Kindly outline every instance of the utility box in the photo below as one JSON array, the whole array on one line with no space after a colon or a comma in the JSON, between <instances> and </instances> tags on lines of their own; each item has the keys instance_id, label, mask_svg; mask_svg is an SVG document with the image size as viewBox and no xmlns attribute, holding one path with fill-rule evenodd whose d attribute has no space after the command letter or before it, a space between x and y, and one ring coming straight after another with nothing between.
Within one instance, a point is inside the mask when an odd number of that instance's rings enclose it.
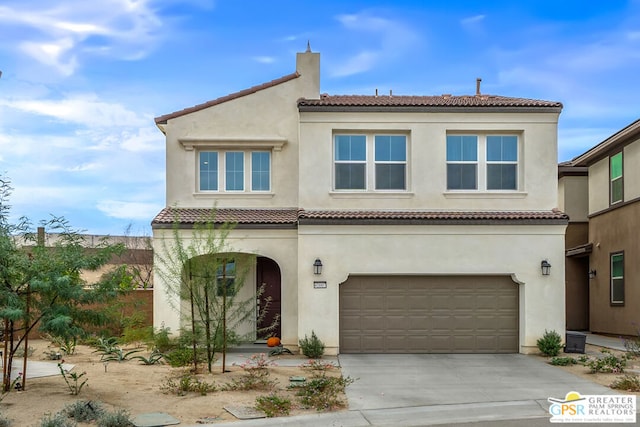
<instances>
[{"instance_id":1,"label":"utility box","mask_svg":"<svg viewBox=\"0 0 640 427\"><path fill-rule=\"evenodd\" d=\"M567 332L566 336L564 353L576 353L585 354L586 334L577 332Z\"/></svg>"}]
</instances>

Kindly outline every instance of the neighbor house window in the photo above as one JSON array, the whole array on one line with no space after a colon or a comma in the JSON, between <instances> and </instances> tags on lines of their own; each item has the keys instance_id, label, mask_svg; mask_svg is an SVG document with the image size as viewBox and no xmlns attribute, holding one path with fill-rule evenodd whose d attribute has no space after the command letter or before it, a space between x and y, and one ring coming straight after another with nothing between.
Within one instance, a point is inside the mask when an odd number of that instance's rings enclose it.
<instances>
[{"instance_id":1,"label":"neighbor house window","mask_svg":"<svg viewBox=\"0 0 640 427\"><path fill-rule=\"evenodd\" d=\"M446 140L447 184L447 190L477 190L482 191L509 190L513 191L518 189L518 166L519 138L515 135L466 135L448 134Z\"/></svg>"},{"instance_id":2,"label":"neighbor house window","mask_svg":"<svg viewBox=\"0 0 640 427\"><path fill-rule=\"evenodd\" d=\"M358 135L334 135L334 190L404 191L407 189L407 135L380 134L362 134Z\"/></svg>"},{"instance_id":3,"label":"neighbor house window","mask_svg":"<svg viewBox=\"0 0 640 427\"><path fill-rule=\"evenodd\" d=\"M199 180L198 187L199 191L218 191L241 192L248 188L255 192L271 191L271 151L199 151ZM250 164L250 174L245 174L245 164Z\"/></svg>"},{"instance_id":4,"label":"neighbor house window","mask_svg":"<svg viewBox=\"0 0 640 427\"><path fill-rule=\"evenodd\" d=\"M623 156L622 152L620 152L610 157L610 204L614 204L623 201Z\"/></svg>"},{"instance_id":5,"label":"neighbor house window","mask_svg":"<svg viewBox=\"0 0 640 427\"><path fill-rule=\"evenodd\" d=\"M611 255L611 265L610 269L611 273L611 304L617 305L618 304L624 304L624 253L616 253Z\"/></svg>"}]
</instances>

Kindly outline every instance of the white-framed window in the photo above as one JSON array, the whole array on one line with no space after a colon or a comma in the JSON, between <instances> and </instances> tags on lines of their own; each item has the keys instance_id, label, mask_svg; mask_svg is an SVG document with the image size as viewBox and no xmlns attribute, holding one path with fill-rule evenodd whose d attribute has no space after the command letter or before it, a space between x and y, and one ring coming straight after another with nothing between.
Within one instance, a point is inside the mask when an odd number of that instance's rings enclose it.
<instances>
[{"instance_id":1,"label":"white-framed window","mask_svg":"<svg viewBox=\"0 0 640 427\"><path fill-rule=\"evenodd\" d=\"M271 191L271 151L215 151L203 150L198 152L199 162L199 169L198 173L199 181L197 187L201 192L217 191L232 192L244 192L248 189L253 192L266 192Z\"/></svg>"},{"instance_id":2,"label":"white-framed window","mask_svg":"<svg viewBox=\"0 0 640 427\"><path fill-rule=\"evenodd\" d=\"M610 254L610 276L611 298L611 305L624 305L625 301L624 282L624 253L621 252Z\"/></svg>"},{"instance_id":3,"label":"white-framed window","mask_svg":"<svg viewBox=\"0 0 640 427\"><path fill-rule=\"evenodd\" d=\"M380 133L346 134L334 134L334 189L338 191L344 190L351 191L407 191L407 166L408 151L406 135L378 132Z\"/></svg>"},{"instance_id":4,"label":"white-framed window","mask_svg":"<svg viewBox=\"0 0 640 427\"><path fill-rule=\"evenodd\" d=\"M453 133L446 136L447 190L514 191L518 191L519 157L519 137L515 135L483 134L461 134Z\"/></svg>"}]
</instances>

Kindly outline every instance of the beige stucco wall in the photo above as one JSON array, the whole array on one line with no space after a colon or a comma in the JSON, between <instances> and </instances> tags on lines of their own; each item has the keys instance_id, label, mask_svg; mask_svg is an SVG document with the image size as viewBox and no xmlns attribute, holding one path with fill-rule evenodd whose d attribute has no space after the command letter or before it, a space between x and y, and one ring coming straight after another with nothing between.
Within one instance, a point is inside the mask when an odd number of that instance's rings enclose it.
<instances>
[{"instance_id":1,"label":"beige stucco wall","mask_svg":"<svg viewBox=\"0 0 640 427\"><path fill-rule=\"evenodd\" d=\"M277 262L281 270L281 290L282 340L285 345L296 346L298 341L297 326L298 312L297 299L297 237L296 230L247 230L237 229L232 231L226 240L229 252L239 252L268 257ZM172 308L169 300L173 301L173 306L178 306L177 296L167 292L167 285L157 269L161 266L156 257L163 253L165 239L173 240L173 230L155 229L153 239L156 270L154 274L154 325L157 329L162 326L169 327L173 333L180 329L180 313ZM255 269L251 268L248 273L246 282L239 300L255 296ZM189 246L193 238L192 230L180 230L180 238L184 246ZM246 332L245 328L239 332Z\"/></svg>"},{"instance_id":2,"label":"beige stucco wall","mask_svg":"<svg viewBox=\"0 0 640 427\"><path fill-rule=\"evenodd\" d=\"M543 335L545 329L562 332L565 328L564 247L564 226L484 226L458 226L444 225L422 226L305 226L299 228L298 304L300 316L298 322L299 335L304 336L314 330L327 346L327 353L336 353L339 341L338 309L339 291L338 286L348 278L349 274L413 274L446 275L509 274L520 283L520 351L525 353L535 351L537 339ZM311 266L316 257L321 259L324 266L322 276L313 275ZM546 258L552 265L550 276L541 276L540 262ZM327 281L327 289L314 289L313 281Z\"/></svg>"},{"instance_id":3,"label":"beige stucco wall","mask_svg":"<svg viewBox=\"0 0 640 427\"><path fill-rule=\"evenodd\" d=\"M558 188L558 208L569 216L571 222L584 222L588 221L589 198L588 180L588 176L564 176L559 179Z\"/></svg>"},{"instance_id":4,"label":"beige stucco wall","mask_svg":"<svg viewBox=\"0 0 640 427\"><path fill-rule=\"evenodd\" d=\"M301 76L285 82L199 111L168 120L165 126L166 140L167 206L196 207L211 207L215 203L219 207L294 207L298 205L298 122L297 99L304 97L319 98L319 56L315 53L298 54L297 69ZM242 192L227 193L223 191L211 192L197 192L198 154L200 150L235 150L272 150L271 167L271 192L253 192L247 188ZM249 175L246 171L249 165L245 163L245 176ZM272 143L278 145L284 143L282 147L273 147Z\"/></svg>"},{"instance_id":5,"label":"beige stucco wall","mask_svg":"<svg viewBox=\"0 0 640 427\"><path fill-rule=\"evenodd\" d=\"M623 168L624 178L624 200L629 201L640 197L640 167L637 165L640 165L640 138L624 148L623 158L624 164Z\"/></svg>"},{"instance_id":6,"label":"beige stucco wall","mask_svg":"<svg viewBox=\"0 0 640 427\"><path fill-rule=\"evenodd\" d=\"M592 214L608 208L609 206L609 158L607 157L595 163L589 167L589 214Z\"/></svg>"},{"instance_id":7,"label":"beige stucco wall","mask_svg":"<svg viewBox=\"0 0 640 427\"><path fill-rule=\"evenodd\" d=\"M455 210L550 210L557 207L557 113L538 113L534 114L512 113L330 113L304 112L300 115L300 170L299 205L307 209L366 209L373 208ZM332 191L333 181L333 131L338 132L379 131L404 133L408 135L408 192L371 192L364 194L356 192ZM510 133L520 135L519 160L519 190L514 192L446 191L446 132Z\"/></svg>"}]
</instances>

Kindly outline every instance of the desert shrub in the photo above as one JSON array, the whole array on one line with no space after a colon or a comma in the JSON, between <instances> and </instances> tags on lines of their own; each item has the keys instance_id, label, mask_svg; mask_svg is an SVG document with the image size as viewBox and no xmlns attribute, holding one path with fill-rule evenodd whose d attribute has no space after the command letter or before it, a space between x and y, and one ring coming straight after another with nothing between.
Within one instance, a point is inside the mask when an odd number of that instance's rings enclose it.
<instances>
[{"instance_id":1,"label":"desert shrub","mask_svg":"<svg viewBox=\"0 0 640 427\"><path fill-rule=\"evenodd\" d=\"M60 412L53 415L49 414L44 416L40 421L39 427L76 427L77 423L69 418L65 415Z\"/></svg>"},{"instance_id":2,"label":"desert shrub","mask_svg":"<svg viewBox=\"0 0 640 427\"><path fill-rule=\"evenodd\" d=\"M153 340L153 326L138 327L130 326L125 326L121 339L123 343L148 342Z\"/></svg>"},{"instance_id":3,"label":"desert shrub","mask_svg":"<svg viewBox=\"0 0 640 427\"><path fill-rule=\"evenodd\" d=\"M127 410L122 409L112 412L105 412L97 421L97 427L134 427L134 425L131 421L129 412Z\"/></svg>"},{"instance_id":4,"label":"desert shrub","mask_svg":"<svg viewBox=\"0 0 640 427\"><path fill-rule=\"evenodd\" d=\"M164 353L177 347L177 341L170 336L170 328L162 327L153 333L152 342L153 340L153 347L156 351Z\"/></svg>"},{"instance_id":5,"label":"desert shrub","mask_svg":"<svg viewBox=\"0 0 640 427\"><path fill-rule=\"evenodd\" d=\"M578 363L577 360L571 357L554 357L548 362L552 365L557 366L566 366L576 364Z\"/></svg>"},{"instance_id":6,"label":"desert shrub","mask_svg":"<svg viewBox=\"0 0 640 427\"><path fill-rule=\"evenodd\" d=\"M276 417L285 415L289 415L291 407L291 403L290 399L275 394L271 394L266 396L260 396L256 398L256 409L263 411L268 417Z\"/></svg>"},{"instance_id":7,"label":"desert shrub","mask_svg":"<svg viewBox=\"0 0 640 427\"><path fill-rule=\"evenodd\" d=\"M186 373L177 378L167 378L160 388L165 393L175 394L179 396L183 396L190 392L196 392L204 396L210 392L214 392L217 390L217 386L213 383L208 383L200 380L190 373Z\"/></svg>"},{"instance_id":8,"label":"desert shrub","mask_svg":"<svg viewBox=\"0 0 640 427\"><path fill-rule=\"evenodd\" d=\"M337 368L335 367L337 366L330 362L325 362L314 359L311 359L298 366L301 368L306 370L324 372Z\"/></svg>"},{"instance_id":9,"label":"desert shrub","mask_svg":"<svg viewBox=\"0 0 640 427\"><path fill-rule=\"evenodd\" d=\"M590 358L585 364L590 370L590 373L623 373L627 363L627 358L625 354L619 357L613 354L608 350L605 349L601 351L601 356L599 357Z\"/></svg>"},{"instance_id":10,"label":"desert shrub","mask_svg":"<svg viewBox=\"0 0 640 427\"><path fill-rule=\"evenodd\" d=\"M225 390L271 390L278 383L270 378L269 367L276 366L276 363L268 359L266 353L253 354L253 355L239 366L244 370L244 375L238 378L234 378L231 382L222 387Z\"/></svg>"},{"instance_id":11,"label":"desert shrub","mask_svg":"<svg viewBox=\"0 0 640 427\"><path fill-rule=\"evenodd\" d=\"M308 357L313 359L321 357L324 353L325 346L323 342L318 338L313 330L312 331L310 339L306 334L304 339L299 340L299 346L303 354Z\"/></svg>"},{"instance_id":12,"label":"desert shrub","mask_svg":"<svg viewBox=\"0 0 640 427\"><path fill-rule=\"evenodd\" d=\"M626 350L634 357L639 357L640 355L640 329L638 329L637 334L637 336L631 338L625 339L624 340L624 345Z\"/></svg>"},{"instance_id":13,"label":"desert shrub","mask_svg":"<svg viewBox=\"0 0 640 427\"><path fill-rule=\"evenodd\" d=\"M296 395L300 397L301 404L308 407L312 407L319 411L330 410L345 407L346 405L345 401L341 398L341 394L344 393L346 387L356 381L349 377L341 377L317 376L297 387Z\"/></svg>"},{"instance_id":14,"label":"desert shrub","mask_svg":"<svg viewBox=\"0 0 640 427\"><path fill-rule=\"evenodd\" d=\"M0 414L0 427L11 427L12 424L10 419L9 419L5 416L2 414Z\"/></svg>"},{"instance_id":15,"label":"desert shrub","mask_svg":"<svg viewBox=\"0 0 640 427\"><path fill-rule=\"evenodd\" d=\"M557 356L562 348L562 338L555 330L551 331L545 330L543 337L537 340L537 346L541 353L546 356Z\"/></svg>"},{"instance_id":16,"label":"desert shrub","mask_svg":"<svg viewBox=\"0 0 640 427\"><path fill-rule=\"evenodd\" d=\"M640 376L633 374L625 374L624 376L617 379L609 386L614 389L627 391L632 392L640 392Z\"/></svg>"},{"instance_id":17,"label":"desert shrub","mask_svg":"<svg viewBox=\"0 0 640 427\"><path fill-rule=\"evenodd\" d=\"M178 347L165 353L165 360L173 367L182 367L189 366L193 364L193 349L188 347ZM206 356L205 349L198 349L197 353L197 357L199 362L206 362Z\"/></svg>"},{"instance_id":18,"label":"desert shrub","mask_svg":"<svg viewBox=\"0 0 640 427\"><path fill-rule=\"evenodd\" d=\"M96 420L105 412L101 402L88 400L80 400L65 406L62 412L65 415L69 418L73 418L77 422L88 422Z\"/></svg>"},{"instance_id":19,"label":"desert shrub","mask_svg":"<svg viewBox=\"0 0 640 427\"><path fill-rule=\"evenodd\" d=\"M24 357L25 353L25 351L24 347L20 347L14 352L14 357L19 358ZM33 347L29 346L27 349L27 356L30 357L34 355L35 350Z\"/></svg>"}]
</instances>

